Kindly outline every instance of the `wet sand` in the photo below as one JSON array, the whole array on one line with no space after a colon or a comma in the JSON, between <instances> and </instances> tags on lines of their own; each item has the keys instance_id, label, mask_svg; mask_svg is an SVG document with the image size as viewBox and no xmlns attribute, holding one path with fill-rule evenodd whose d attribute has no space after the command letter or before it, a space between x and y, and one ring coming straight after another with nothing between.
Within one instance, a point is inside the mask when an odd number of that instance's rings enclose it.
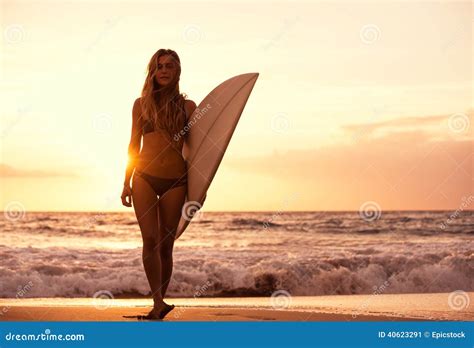
<instances>
[{"instance_id":1,"label":"wet sand","mask_svg":"<svg viewBox=\"0 0 474 348\"><path fill-rule=\"evenodd\" d=\"M451 293L421 294L348 295L320 296L298 296L276 299L262 297L256 298L167 298L166 302L177 306L165 317L164 321L395 321L418 320L459 320L474 321L474 305L469 300L474 298L474 292L467 292L458 296L455 302ZM37 298L33 299L0 299L0 321L135 321L139 319L123 317L128 316L146 315L151 308L152 301L148 299L116 299L70 298Z\"/></svg>"}]
</instances>

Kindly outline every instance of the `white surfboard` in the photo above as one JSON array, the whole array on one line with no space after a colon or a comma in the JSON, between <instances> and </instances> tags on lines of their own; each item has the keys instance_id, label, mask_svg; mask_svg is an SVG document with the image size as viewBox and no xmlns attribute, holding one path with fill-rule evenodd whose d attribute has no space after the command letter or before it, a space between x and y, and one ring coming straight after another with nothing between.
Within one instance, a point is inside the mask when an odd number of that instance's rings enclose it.
<instances>
[{"instance_id":1,"label":"white surfboard","mask_svg":"<svg viewBox=\"0 0 474 348\"><path fill-rule=\"evenodd\" d=\"M183 155L187 164L188 175L187 194L175 238L176 240L182 234L192 219L201 208L205 200L207 191L217 171L240 117L259 74L255 73L246 73L226 80L209 93L199 105L190 117L188 124L184 129L188 134L183 146Z\"/></svg>"}]
</instances>

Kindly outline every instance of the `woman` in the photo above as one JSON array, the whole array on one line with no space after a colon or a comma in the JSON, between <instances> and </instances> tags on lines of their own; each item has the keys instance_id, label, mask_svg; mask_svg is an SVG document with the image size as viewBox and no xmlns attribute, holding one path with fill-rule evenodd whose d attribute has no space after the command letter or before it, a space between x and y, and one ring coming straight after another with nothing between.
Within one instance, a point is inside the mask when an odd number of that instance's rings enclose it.
<instances>
[{"instance_id":1,"label":"woman","mask_svg":"<svg viewBox=\"0 0 474 348\"><path fill-rule=\"evenodd\" d=\"M134 211L140 228L143 242L143 251L142 256L145 272L150 286L154 304L153 308L144 319L162 319L175 307L164 302L166 291L171 277L173 261L172 254L176 231L185 199L187 187L187 170L185 161L181 153L185 136L173 137L180 133L197 105L179 92L179 82L181 70L180 59L175 51L168 49L159 49L152 57L148 65L148 72L140 98L135 100L132 112L132 127L131 138L128 150L129 159L126 170L124 186L121 197L123 206L131 207L133 202ZM130 186L130 180L133 172L132 188ZM142 136L143 142L140 150Z\"/></svg>"}]
</instances>

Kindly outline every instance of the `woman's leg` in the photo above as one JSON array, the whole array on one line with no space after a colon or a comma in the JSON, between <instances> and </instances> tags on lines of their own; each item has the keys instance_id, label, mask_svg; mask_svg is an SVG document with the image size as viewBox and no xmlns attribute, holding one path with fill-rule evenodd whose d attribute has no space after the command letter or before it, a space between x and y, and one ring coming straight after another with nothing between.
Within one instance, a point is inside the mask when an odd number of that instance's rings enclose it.
<instances>
[{"instance_id":1,"label":"woman's leg","mask_svg":"<svg viewBox=\"0 0 474 348\"><path fill-rule=\"evenodd\" d=\"M136 217L141 231L143 243L142 258L145 271L151 290L155 306L160 306L164 303L161 294L161 286L162 282L161 267L158 220L158 200L156 194L147 181L140 177L134 175L132 186L132 199Z\"/></svg>"},{"instance_id":2,"label":"woman's leg","mask_svg":"<svg viewBox=\"0 0 474 348\"><path fill-rule=\"evenodd\" d=\"M160 228L160 249L162 272L162 277L161 292L162 298L164 298L171 278L173 265L173 257L172 255L176 232L181 215L182 208L184 204L187 187L187 185L183 185L171 189L166 192L160 197L159 202Z\"/></svg>"}]
</instances>

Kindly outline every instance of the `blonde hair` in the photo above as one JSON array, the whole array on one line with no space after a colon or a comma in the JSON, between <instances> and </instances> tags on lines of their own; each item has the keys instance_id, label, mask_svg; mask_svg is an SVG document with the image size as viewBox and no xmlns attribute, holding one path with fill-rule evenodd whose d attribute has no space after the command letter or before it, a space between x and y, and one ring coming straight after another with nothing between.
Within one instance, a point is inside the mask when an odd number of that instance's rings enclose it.
<instances>
[{"instance_id":1,"label":"blonde hair","mask_svg":"<svg viewBox=\"0 0 474 348\"><path fill-rule=\"evenodd\" d=\"M155 129L160 128L164 129L171 138L179 132L185 126L186 117L184 110L184 102L186 98L186 94L181 94L179 90L179 82L181 71L181 66L179 57L177 53L170 49L159 49L151 58L147 70L147 76L142 90L140 102L142 113L142 119L151 121ZM161 86L156 82L155 75L158 68L159 58L166 55L170 55L177 68L176 74L167 86Z\"/></svg>"}]
</instances>

